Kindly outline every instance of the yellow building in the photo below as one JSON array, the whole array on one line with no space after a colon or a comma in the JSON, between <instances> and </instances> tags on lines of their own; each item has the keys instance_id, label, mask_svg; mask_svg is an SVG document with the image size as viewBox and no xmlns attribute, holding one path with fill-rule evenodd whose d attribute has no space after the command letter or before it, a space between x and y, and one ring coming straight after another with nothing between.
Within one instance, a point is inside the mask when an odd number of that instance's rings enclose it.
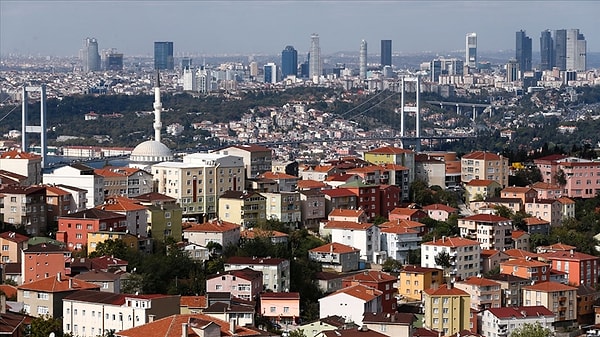
<instances>
[{"instance_id":1,"label":"yellow building","mask_svg":"<svg viewBox=\"0 0 600 337\"><path fill-rule=\"evenodd\" d=\"M119 239L125 242L126 246L131 249L136 251L139 249L139 245L138 238L134 235L124 232L101 231L97 232L91 232L87 233L87 250L88 254L95 252L97 244L103 242L107 240L115 240Z\"/></svg>"},{"instance_id":2,"label":"yellow building","mask_svg":"<svg viewBox=\"0 0 600 337\"><path fill-rule=\"evenodd\" d=\"M257 226L263 226L266 222L266 197L258 193L251 191L227 191L219 197L219 219L245 227L250 228Z\"/></svg>"},{"instance_id":3,"label":"yellow building","mask_svg":"<svg viewBox=\"0 0 600 337\"><path fill-rule=\"evenodd\" d=\"M388 147L383 147L369 151L364 154L364 159L369 162L376 165L391 164L401 165L409 169L409 183L415 180L415 155L414 151L405 149L387 146Z\"/></svg>"},{"instance_id":4,"label":"yellow building","mask_svg":"<svg viewBox=\"0 0 600 337\"><path fill-rule=\"evenodd\" d=\"M462 290L445 284L436 289L428 289L423 292L424 312L424 327L442 332L444 336L450 336L464 330L470 330L470 295Z\"/></svg>"},{"instance_id":5,"label":"yellow building","mask_svg":"<svg viewBox=\"0 0 600 337\"><path fill-rule=\"evenodd\" d=\"M463 183L467 183L474 179L479 180L492 180L498 182L503 188L508 185L509 166L508 159L500 155L489 152L480 151L476 151L465 155L461 159L461 180Z\"/></svg>"},{"instance_id":6,"label":"yellow building","mask_svg":"<svg viewBox=\"0 0 600 337\"><path fill-rule=\"evenodd\" d=\"M577 288L566 285L556 282L542 282L529 286L523 287L522 290L523 301L522 302L524 306L534 306L539 305L544 306L555 314L555 322L568 321L572 321L576 320L578 316L577 307Z\"/></svg>"},{"instance_id":7,"label":"yellow building","mask_svg":"<svg viewBox=\"0 0 600 337\"><path fill-rule=\"evenodd\" d=\"M401 271L399 275L398 286L398 294L404 297L408 301L421 301L424 290L432 288L438 288L443 282L443 269L421 267L414 265L406 265Z\"/></svg>"}]
</instances>

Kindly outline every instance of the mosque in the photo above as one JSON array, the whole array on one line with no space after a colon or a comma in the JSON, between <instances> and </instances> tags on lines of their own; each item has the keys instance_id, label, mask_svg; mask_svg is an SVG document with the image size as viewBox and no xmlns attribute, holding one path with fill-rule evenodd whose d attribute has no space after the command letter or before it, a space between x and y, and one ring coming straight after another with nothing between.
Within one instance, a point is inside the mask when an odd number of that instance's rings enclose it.
<instances>
[{"instance_id":1,"label":"mosque","mask_svg":"<svg viewBox=\"0 0 600 337\"><path fill-rule=\"evenodd\" d=\"M167 146L161 142L161 133L162 125L161 118L162 106L160 94L160 83L159 74L157 70L156 79L156 85L154 89L155 100L153 105L154 109L155 120L153 124L154 132L154 140L145 141L137 145L132 152L130 156L129 166L135 168L141 169L150 172L151 166L159 162L172 161L173 157L172 151Z\"/></svg>"}]
</instances>

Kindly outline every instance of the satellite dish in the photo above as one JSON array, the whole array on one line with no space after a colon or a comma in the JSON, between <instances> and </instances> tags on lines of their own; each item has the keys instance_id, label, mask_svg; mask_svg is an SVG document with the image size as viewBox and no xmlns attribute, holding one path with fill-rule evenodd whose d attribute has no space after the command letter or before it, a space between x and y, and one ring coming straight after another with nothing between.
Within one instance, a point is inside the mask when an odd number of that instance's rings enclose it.
<instances>
[{"instance_id":1,"label":"satellite dish","mask_svg":"<svg viewBox=\"0 0 600 337\"><path fill-rule=\"evenodd\" d=\"M55 337L55 333L53 332L52 331L49 335L49 337Z\"/></svg>"}]
</instances>

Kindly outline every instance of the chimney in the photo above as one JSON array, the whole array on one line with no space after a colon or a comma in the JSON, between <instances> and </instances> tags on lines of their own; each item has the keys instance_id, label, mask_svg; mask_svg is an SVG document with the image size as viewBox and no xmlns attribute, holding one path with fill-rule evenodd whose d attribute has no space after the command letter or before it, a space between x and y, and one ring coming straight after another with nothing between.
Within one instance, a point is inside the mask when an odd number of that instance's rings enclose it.
<instances>
[{"instance_id":1,"label":"chimney","mask_svg":"<svg viewBox=\"0 0 600 337\"><path fill-rule=\"evenodd\" d=\"M73 282L72 278L68 278L69 288L70 289L74 288L73 287Z\"/></svg>"},{"instance_id":2,"label":"chimney","mask_svg":"<svg viewBox=\"0 0 600 337\"><path fill-rule=\"evenodd\" d=\"M57 280L59 282L61 282L61 272L57 272L57 276L56 274Z\"/></svg>"},{"instance_id":3,"label":"chimney","mask_svg":"<svg viewBox=\"0 0 600 337\"><path fill-rule=\"evenodd\" d=\"M186 323L182 323L182 330L181 337L188 337L188 324Z\"/></svg>"},{"instance_id":4,"label":"chimney","mask_svg":"<svg viewBox=\"0 0 600 337\"><path fill-rule=\"evenodd\" d=\"M148 317L148 323L150 323L154 321L155 317L155 315L153 314L149 314Z\"/></svg>"},{"instance_id":5,"label":"chimney","mask_svg":"<svg viewBox=\"0 0 600 337\"><path fill-rule=\"evenodd\" d=\"M236 320L234 319L230 319L229 323L230 327L229 329L231 334L235 335L236 327Z\"/></svg>"}]
</instances>

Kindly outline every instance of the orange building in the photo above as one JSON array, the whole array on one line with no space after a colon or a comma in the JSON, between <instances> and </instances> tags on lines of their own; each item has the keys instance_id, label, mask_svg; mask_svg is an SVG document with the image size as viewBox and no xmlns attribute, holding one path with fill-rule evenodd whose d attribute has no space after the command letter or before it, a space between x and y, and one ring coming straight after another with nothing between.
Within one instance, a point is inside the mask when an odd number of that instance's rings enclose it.
<instances>
[{"instance_id":1,"label":"orange building","mask_svg":"<svg viewBox=\"0 0 600 337\"><path fill-rule=\"evenodd\" d=\"M546 263L528 258L524 259L514 259L503 262L500 263L500 273L505 274L512 275L524 278L529 279L535 282L544 282L550 280L550 265Z\"/></svg>"},{"instance_id":2,"label":"orange building","mask_svg":"<svg viewBox=\"0 0 600 337\"><path fill-rule=\"evenodd\" d=\"M383 292L382 297L382 308L383 312L396 312L396 299L395 297L397 289L393 286L397 282L397 278L391 275L380 271L364 271L364 272L353 275L343 279L342 282L342 289L356 285L361 285L373 288Z\"/></svg>"},{"instance_id":3,"label":"orange building","mask_svg":"<svg viewBox=\"0 0 600 337\"><path fill-rule=\"evenodd\" d=\"M68 250L79 250L87 246L87 237L88 233L93 232L105 231L124 232L127 230L126 221L126 216L121 214L92 208L58 218L58 231L56 235L56 239L67 244Z\"/></svg>"},{"instance_id":4,"label":"orange building","mask_svg":"<svg viewBox=\"0 0 600 337\"><path fill-rule=\"evenodd\" d=\"M598 283L597 281L599 276L600 258L598 257L571 250L569 251L556 251L552 253L545 253L540 255L542 259L550 261L552 264L552 268L561 271L563 271L568 274L568 280L569 284L576 286L584 285L595 288Z\"/></svg>"},{"instance_id":5,"label":"orange building","mask_svg":"<svg viewBox=\"0 0 600 337\"><path fill-rule=\"evenodd\" d=\"M23 251L22 264L22 272L21 270L23 284L25 284L57 275L57 273L66 274L65 269L65 259L70 257L70 253L66 248L47 243L42 243L35 245L31 245Z\"/></svg>"}]
</instances>

